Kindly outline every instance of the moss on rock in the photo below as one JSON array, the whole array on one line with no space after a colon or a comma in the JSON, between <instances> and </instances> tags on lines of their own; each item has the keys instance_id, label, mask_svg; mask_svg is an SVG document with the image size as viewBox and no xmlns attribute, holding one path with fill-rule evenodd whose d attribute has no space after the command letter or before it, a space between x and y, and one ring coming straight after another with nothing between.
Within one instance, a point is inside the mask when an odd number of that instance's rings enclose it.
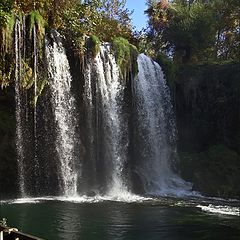
<instances>
[{"instance_id":1,"label":"moss on rock","mask_svg":"<svg viewBox=\"0 0 240 240\"><path fill-rule=\"evenodd\" d=\"M126 79L126 75L130 70L133 74L134 75L138 72L137 61L138 51L135 45L130 44L128 40L124 38L120 37L117 37L113 39L112 46L116 59L118 65L119 65L121 72L122 76Z\"/></svg>"},{"instance_id":2,"label":"moss on rock","mask_svg":"<svg viewBox=\"0 0 240 240\"><path fill-rule=\"evenodd\" d=\"M94 59L100 51L101 43L100 39L97 36L93 35L89 37L87 41L87 45L88 51L90 51L91 54Z\"/></svg>"},{"instance_id":3,"label":"moss on rock","mask_svg":"<svg viewBox=\"0 0 240 240\"><path fill-rule=\"evenodd\" d=\"M181 173L183 178L189 181L193 182L195 190L199 191L208 196L215 196L227 198L236 198L240 199L240 185L239 187L240 177L239 173L240 171L240 156L234 151L230 149L225 145L220 144L209 147L208 151L200 152L183 152L179 154L180 158Z\"/></svg>"}]
</instances>

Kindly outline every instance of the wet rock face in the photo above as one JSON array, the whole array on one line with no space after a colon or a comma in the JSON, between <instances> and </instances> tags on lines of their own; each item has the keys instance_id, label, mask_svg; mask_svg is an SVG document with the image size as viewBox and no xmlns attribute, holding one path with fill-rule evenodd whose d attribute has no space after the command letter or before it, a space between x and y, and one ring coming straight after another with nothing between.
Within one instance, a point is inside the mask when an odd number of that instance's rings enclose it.
<instances>
[{"instance_id":1,"label":"wet rock face","mask_svg":"<svg viewBox=\"0 0 240 240\"><path fill-rule=\"evenodd\" d=\"M215 196L227 198L240 198L240 184L239 186L240 178L240 156L234 151L230 149L225 145L217 145L209 147L208 151L200 152L184 152L180 153L181 167L181 171L182 175L185 179L194 183L194 189L208 196Z\"/></svg>"},{"instance_id":2,"label":"wet rock face","mask_svg":"<svg viewBox=\"0 0 240 240\"><path fill-rule=\"evenodd\" d=\"M240 80L240 66L236 64L234 65L212 66L207 66L191 67L183 69L178 76L175 84L174 95L176 113L178 129L179 143L179 149L186 151L200 151L205 150L211 145L223 143L234 149L240 153Z\"/></svg>"},{"instance_id":3,"label":"wet rock face","mask_svg":"<svg viewBox=\"0 0 240 240\"><path fill-rule=\"evenodd\" d=\"M4 90L0 90L0 199L7 198L13 195L13 192L16 196L17 188L17 184L15 180L18 176L17 175L17 167L15 151L15 141L14 143L15 135L15 124L14 101L14 93L13 88L8 88L8 91Z\"/></svg>"},{"instance_id":4,"label":"wet rock face","mask_svg":"<svg viewBox=\"0 0 240 240\"><path fill-rule=\"evenodd\" d=\"M228 65L216 65L187 67L181 70L177 77L172 89L177 121L178 135L178 151L185 154L180 154L181 166L184 177L193 182L196 189L208 195L231 196L236 196L240 197L239 189L236 190L238 178L235 176L240 175L240 111L240 68L239 64L230 64ZM217 146L221 146L218 156L210 156L211 149Z\"/></svg>"},{"instance_id":5,"label":"wet rock face","mask_svg":"<svg viewBox=\"0 0 240 240\"><path fill-rule=\"evenodd\" d=\"M171 87L172 95L176 114L178 134L178 149L180 161L180 168L182 176L185 180L193 182L194 189L199 191L206 195L223 197L240 198L240 86L240 67L237 63L232 65L193 66L182 68ZM7 198L18 195L18 173L15 149L15 112L14 88L9 87L7 90L0 90L0 198ZM78 103L78 111L81 118L79 122L79 132L85 137L88 133L85 126L83 100L83 77L79 70L81 67L79 62L75 61L73 55L69 54L70 66L73 73L74 85L76 100ZM136 183L140 182L137 175L134 171L131 177L135 187L134 192L142 193L145 191ZM130 116L132 110L131 106L131 93L127 90L125 101L129 104L127 111ZM133 168L137 161L131 158L128 168ZM129 155L133 155L133 146L129 145ZM86 154L83 148L81 151L86 159ZM95 195L94 191L88 195ZM135 133L129 133L133 137ZM130 85L127 89L131 89Z\"/></svg>"}]
</instances>

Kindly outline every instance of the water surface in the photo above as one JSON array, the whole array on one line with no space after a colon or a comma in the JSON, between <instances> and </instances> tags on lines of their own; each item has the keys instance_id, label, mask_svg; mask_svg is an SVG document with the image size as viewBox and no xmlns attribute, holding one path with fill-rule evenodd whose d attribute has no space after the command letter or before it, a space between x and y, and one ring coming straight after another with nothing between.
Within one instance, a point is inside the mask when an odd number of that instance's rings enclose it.
<instances>
[{"instance_id":1,"label":"water surface","mask_svg":"<svg viewBox=\"0 0 240 240\"><path fill-rule=\"evenodd\" d=\"M215 201L210 203L207 201L196 202L195 200L181 200L166 198L152 200L129 202L121 202L105 200L87 199L72 200L60 199L43 198L39 199L17 200L9 202L1 202L0 217L7 218L8 225L16 227L20 230L50 240L114 240L153 240L166 239L170 240L203 239L240 239L240 220L238 203L231 203L231 206L226 206L226 202L222 202L220 207L219 202Z\"/></svg>"}]
</instances>

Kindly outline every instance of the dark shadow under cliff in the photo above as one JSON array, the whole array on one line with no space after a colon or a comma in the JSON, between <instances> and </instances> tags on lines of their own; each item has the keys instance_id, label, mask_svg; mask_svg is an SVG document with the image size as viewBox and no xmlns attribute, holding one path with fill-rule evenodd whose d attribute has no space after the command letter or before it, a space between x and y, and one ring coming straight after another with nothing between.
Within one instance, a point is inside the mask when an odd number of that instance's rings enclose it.
<instances>
[{"instance_id":1,"label":"dark shadow under cliff","mask_svg":"<svg viewBox=\"0 0 240 240\"><path fill-rule=\"evenodd\" d=\"M206 195L224 197L235 197L240 198L240 95L240 64L229 64L227 65L207 65L182 67L171 84L172 93L176 113L178 133L178 148L180 159L181 170L183 178L194 183L194 188Z\"/></svg>"},{"instance_id":2,"label":"dark shadow under cliff","mask_svg":"<svg viewBox=\"0 0 240 240\"><path fill-rule=\"evenodd\" d=\"M17 189L17 183L16 179L18 179L16 158L15 151L15 115L14 108L15 110L14 104L15 106L14 99L14 89L10 87L6 90L0 90L0 199L16 195Z\"/></svg>"}]
</instances>

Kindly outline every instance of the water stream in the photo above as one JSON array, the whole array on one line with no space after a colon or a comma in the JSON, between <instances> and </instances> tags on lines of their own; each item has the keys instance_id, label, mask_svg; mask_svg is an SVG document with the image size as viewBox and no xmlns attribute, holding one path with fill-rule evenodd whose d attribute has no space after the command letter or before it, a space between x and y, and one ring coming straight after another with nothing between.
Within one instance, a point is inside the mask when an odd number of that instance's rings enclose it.
<instances>
[{"instance_id":1,"label":"water stream","mask_svg":"<svg viewBox=\"0 0 240 240\"><path fill-rule=\"evenodd\" d=\"M125 150L126 143L122 142L123 137L126 132L125 128L126 124L121 113L123 91L124 87L120 79L118 67L113 56L108 53L105 49L101 49L100 57L96 59L99 78L98 79L98 86L102 101L101 105L103 118L103 140L104 140L107 153L108 154L112 164L111 175L111 179L108 183L109 194L119 194L126 189L126 185L124 185L122 173L123 169L123 165L126 160L126 148Z\"/></svg>"},{"instance_id":2,"label":"water stream","mask_svg":"<svg viewBox=\"0 0 240 240\"><path fill-rule=\"evenodd\" d=\"M55 145L57 151L59 163L58 173L59 175L59 182L61 190L61 194L71 196L77 194L77 180L80 173L75 170L75 159L74 152L76 123L75 118L75 100L71 93L71 88L72 76L71 78L69 63L60 37L57 32L53 32L52 35L53 40L52 45L48 39L46 39L46 56L48 64L48 71L50 78L50 97L52 109L54 114L54 118L57 135Z\"/></svg>"},{"instance_id":3,"label":"water stream","mask_svg":"<svg viewBox=\"0 0 240 240\"><path fill-rule=\"evenodd\" d=\"M136 165L135 169L141 179L144 186L144 191L152 195L175 195L186 193L191 189L191 184L184 182L177 174L174 168L177 160L176 147L176 129L175 118L171 101L170 93L160 66L144 54L140 54L138 58L138 67L139 71L138 75L134 81L134 105L136 109L136 118L139 142L138 146L139 155L139 159Z\"/></svg>"},{"instance_id":4,"label":"water stream","mask_svg":"<svg viewBox=\"0 0 240 240\"><path fill-rule=\"evenodd\" d=\"M45 41L45 54L49 85L44 104L34 107L32 132L34 145L31 149L27 146L29 152L33 151L32 155L34 159L32 168L34 175L28 179L28 189L34 189L27 195L34 196L40 196L52 192L52 195L69 196L93 195L110 196L116 199L130 199L137 193L157 196L174 195L191 195L191 184L187 183L180 178L176 169L176 126L169 90L159 65L143 54L138 56L138 75L132 81L132 89L127 81L122 79L118 66L109 44L102 45L99 52L95 58L88 57L83 72L83 96L79 98L79 93L73 87L75 81L72 74L68 57L61 36L56 31L52 31L50 36ZM20 100L19 69L20 59L19 42L16 41L16 92L17 142L20 190L23 197L26 192L26 184L25 177L27 168L29 174L29 161L22 150L24 145L22 132L26 126L21 125L20 113L22 104ZM34 100L37 96L37 81L38 75L37 64L38 55L36 29L33 28L33 47L34 53L33 60ZM19 27L16 23L16 39L20 39ZM49 151L45 148L54 147L55 151ZM77 109L81 111L82 117ZM78 130L81 124L81 131ZM44 143L43 139L47 139Z\"/></svg>"},{"instance_id":5,"label":"water stream","mask_svg":"<svg viewBox=\"0 0 240 240\"><path fill-rule=\"evenodd\" d=\"M15 24L15 63L16 61L15 68L15 100L16 108L15 112L16 120L16 144L18 168L18 173L19 189L22 196L26 195L25 186L25 182L24 161L25 156L24 147L24 138L23 133L24 129L22 116L24 108L24 104L22 100L21 81L21 50L20 43L22 40L21 29L21 25L19 20L17 20Z\"/></svg>"}]
</instances>

